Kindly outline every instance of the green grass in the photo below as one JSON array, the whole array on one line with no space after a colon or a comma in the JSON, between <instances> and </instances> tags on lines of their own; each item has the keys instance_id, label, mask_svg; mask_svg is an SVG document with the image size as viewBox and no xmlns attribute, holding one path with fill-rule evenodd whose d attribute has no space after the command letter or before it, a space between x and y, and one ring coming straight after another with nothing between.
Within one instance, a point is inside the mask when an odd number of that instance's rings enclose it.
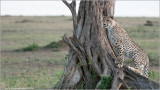
<instances>
[{"instance_id":1,"label":"green grass","mask_svg":"<svg viewBox=\"0 0 160 90\"><path fill-rule=\"evenodd\" d=\"M148 75L149 78L158 82L159 82L160 77L160 73L158 73L153 70L152 70L150 71L149 72L149 77Z\"/></svg>"},{"instance_id":2,"label":"green grass","mask_svg":"<svg viewBox=\"0 0 160 90\"><path fill-rule=\"evenodd\" d=\"M2 80L1 84L2 88L36 88L38 89L43 88L52 88L56 83L59 79L63 72L63 70L68 59L68 50L64 49L58 49L62 46L57 43L60 40L62 40L62 36L66 33L72 36L73 27L71 17L59 16L6 16L2 16L1 19L1 76L1 80ZM148 20L155 22L158 22L158 18L148 18L142 17L138 18L132 17L134 18L124 17L115 17L116 21L124 28L138 45L143 48L151 60L150 67L154 67L150 73L149 78L150 78L156 81L159 78L157 77L158 73L156 72L159 65L159 57L158 59L159 53L159 29L158 25L150 26L144 26L143 24ZM26 48L26 50L33 50L39 47L43 47L47 46L51 47L43 50L38 50L26 52L17 52L14 50L18 50ZM127 60L124 62L128 64L132 63L132 60ZM91 78L95 78L94 74ZM84 86L82 82L82 89ZM77 64L78 67L81 64ZM33 43L34 41L35 45Z\"/></svg>"},{"instance_id":3,"label":"green grass","mask_svg":"<svg viewBox=\"0 0 160 90\"><path fill-rule=\"evenodd\" d=\"M19 73L16 75L4 75L0 78L2 78L2 85L5 85L2 87L9 88L23 88L21 87L26 88L37 88L35 87L40 88L53 88L53 84L54 86L58 80L61 76L63 71L62 69L55 69L57 68L53 69L41 68L34 70L29 70L32 71L32 72L33 73L29 74L31 72L23 71L23 70Z\"/></svg>"},{"instance_id":4,"label":"green grass","mask_svg":"<svg viewBox=\"0 0 160 90\"><path fill-rule=\"evenodd\" d=\"M65 66L66 62L65 58L66 52L56 53L47 53L51 55L45 56L43 54L45 52L40 53L35 51L33 56L29 55L26 54L30 52L27 52L22 53L27 55L23 56L23 61L21 55L17 56L19 57L9 58L2 57L2 61L3 60L1 68L2 68L2 87L5 88L53 88L53 87L59 79L60 78L62 74L64 69L63 67ZM31 58L27 58L28 56L33 57ZM38 54L40 54L39 56L35 56ZM38 57L40 56L44 56L45 57ZM17 52L20 53L22 52ZM53 57L48 57L51 56Z\"/></svg>"}]
</instances>

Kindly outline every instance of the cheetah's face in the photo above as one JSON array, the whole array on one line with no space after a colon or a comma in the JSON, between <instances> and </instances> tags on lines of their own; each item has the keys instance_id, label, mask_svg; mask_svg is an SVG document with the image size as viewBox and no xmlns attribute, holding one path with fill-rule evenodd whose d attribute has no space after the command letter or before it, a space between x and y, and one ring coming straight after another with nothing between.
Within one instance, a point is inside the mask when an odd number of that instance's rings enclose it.
<instances>
[{"instance_id":1,"label":"cheetah's face","mask_svg":"<svg viewBox=\"0 0 160 90\"><path fill-rule=\"evenodd\" d=\"M103 17L103 21L104 27L108 29L112 24L112 19L109 17Z\"/></svg>"}]
</instances>

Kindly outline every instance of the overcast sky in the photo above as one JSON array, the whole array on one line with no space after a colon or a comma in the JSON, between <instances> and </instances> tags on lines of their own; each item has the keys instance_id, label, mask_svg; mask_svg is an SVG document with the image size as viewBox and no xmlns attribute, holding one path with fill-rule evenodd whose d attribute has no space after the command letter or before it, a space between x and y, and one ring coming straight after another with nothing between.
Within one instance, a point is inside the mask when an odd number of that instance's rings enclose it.
<instances>
[{"instance_id":1,"label":"overcast sky","mask_svg":"<svg viewBox=\"0 0 160 90\"><path fill-rule=\"evenodd\" d=\"M38 16L43 16L47 15L50 16L64 15L71 15L70 11L69 10L62 2L63 1L3 1L5 0L1 1L1 15L15 15ZM124 16L133 17L139 17L143 16L148 17L159 17L159 2L158 0L144 1L132 1L122 0L118 0L117 2L116 0L115 12L115 16L121 16L126 17ZM78 10L78 5L77 8Z\"/></svg>"}]
</instances>

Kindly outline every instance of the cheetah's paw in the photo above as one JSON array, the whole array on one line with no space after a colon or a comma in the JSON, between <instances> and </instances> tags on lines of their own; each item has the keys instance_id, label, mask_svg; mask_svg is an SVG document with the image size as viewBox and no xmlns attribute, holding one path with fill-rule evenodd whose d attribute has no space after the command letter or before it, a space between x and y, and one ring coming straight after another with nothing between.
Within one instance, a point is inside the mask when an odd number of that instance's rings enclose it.
<instances>
[{"instance_id":1,"label":"cheetah's paw","mask_svg":"<svg viewBox=\"0 0 160 90\"><path fill-rule=\"evenodd\" d=\"M140 74L140 69L135 69L134 67L128 66L128 70L129 69L135 72Z\"/></svg>"}]
</instances>

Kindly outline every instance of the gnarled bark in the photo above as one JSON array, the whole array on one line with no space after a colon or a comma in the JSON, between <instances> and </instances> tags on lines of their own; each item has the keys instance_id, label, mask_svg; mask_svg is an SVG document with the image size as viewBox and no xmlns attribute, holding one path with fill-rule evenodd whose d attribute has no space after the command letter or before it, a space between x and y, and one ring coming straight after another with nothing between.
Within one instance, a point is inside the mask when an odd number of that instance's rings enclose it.
<instances>
[{"instance_id":1,"label":"gnarled bark","mask_svg":"<svg viewBox=\"0 0 160 90\"><path fill-rule=\"evenodd\" d=\"M64 73L61 78L57 83L54 88L56 89L79 88L92 89L99 88L99 84L103 83L103 77L107 77L110 76L112 77L111 86L107 88L115 89L124 88L128 88L151 89L159 88L159 84L132 71L125 67L125 66L121 68L116 68L116 66L114 62L117 58L117 55L113 48L109 42L107 37L106 32L103 27L102 18L104 16L109 16L113 17L114 15L114 9L115 1L113 0L109 0L105 1L101 0L91 1L84 1L82 0L79 7L78 16L76 16L75 5L75 0L73 0L71 4L70 5L67 1L63 0L64 3L68 6L72 13L73 19L74 32L72 37L68 37L66 34L62 37L66 44L70 47L68 59L68 64L66 65Z\"/></svg>"}]
</instances>

